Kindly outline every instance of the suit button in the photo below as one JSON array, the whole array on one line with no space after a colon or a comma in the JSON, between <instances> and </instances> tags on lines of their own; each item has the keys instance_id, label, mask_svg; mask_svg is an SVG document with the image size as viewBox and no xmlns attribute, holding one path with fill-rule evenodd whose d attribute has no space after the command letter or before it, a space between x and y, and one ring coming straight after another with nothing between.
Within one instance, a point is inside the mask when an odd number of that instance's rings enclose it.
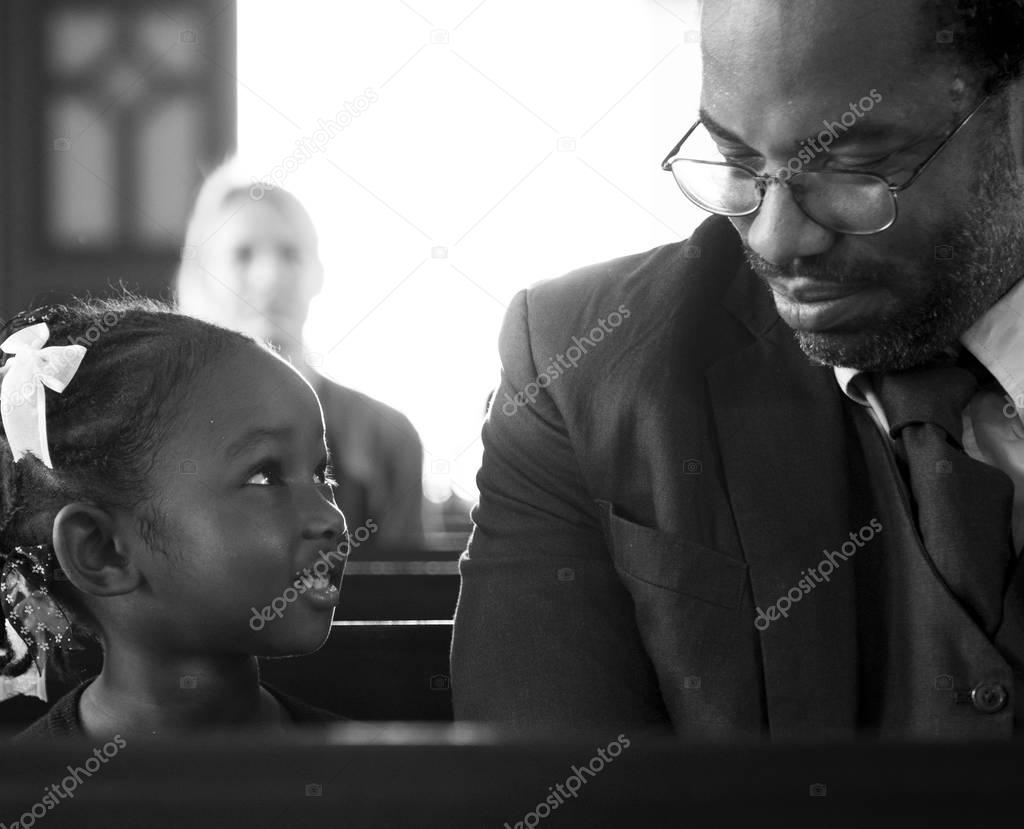
<instances>
[{"instance_id":1,"label":"suit button","mask_svg":"<svg viewBox=\"0 0 1024 829\"><path fill-rule=\"evenodd\" d=\"M972 690L971 695L972 704L979 712L989 714L996 713L1005 707L1008 697L1007 691L1003 685L998 683L981 683Z\"/></svg>"}]
</instances>

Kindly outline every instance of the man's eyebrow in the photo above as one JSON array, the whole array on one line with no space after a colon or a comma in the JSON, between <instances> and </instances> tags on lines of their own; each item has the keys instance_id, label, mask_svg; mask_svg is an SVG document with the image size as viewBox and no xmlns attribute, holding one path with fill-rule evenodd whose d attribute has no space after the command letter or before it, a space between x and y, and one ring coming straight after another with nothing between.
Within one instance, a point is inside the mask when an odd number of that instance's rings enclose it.
<instances>
[{"instance_id":1,"label":"man's eyebrow","mask_svg":"<svg viewBox=\"0 0 1024 829\"><path fill-rule=\"evenodd\" d=\"M910 125L904 122L896 123L874 120L865 121L859 120L848 128L837 119L831 120L826 118L821 121L821 130L800 140L794 141L794 147L800 148L805 142L816 139L823 131L830 135L834 132L830 146L857 141L868 143L890 139L906 139L911 131L906 128ZM701 121L713 135L745 147L750 147L741 137L716 121L702 108L699 114ZM831 122L832 132L828 131Z\"/></svg>"},{"instance_id":2,"label":"man's eyebrow","mask_svg":"<svg viewBox=\"0 0 1024 829\"><path fill-rule=\"evenodd\" d=\"M248 431L227 445L224 449L224 454L227 460L232 460L252 445L269 441L286 441L293 433L292 427L258 427Z\"/></svg>"},{"instance_id":3,"label":"man's eyebrow","mask_svg":"<svg viewBox=\"0 0 1024 829\"><path fill-rule=\"evenodd\" d=\"M736 134L720 124L712 118L705 108L701 108L699 112L699 117L702 124L711 132L717 136L744 146L748 146L744 140Z\"/></svg>"}]
</instances>

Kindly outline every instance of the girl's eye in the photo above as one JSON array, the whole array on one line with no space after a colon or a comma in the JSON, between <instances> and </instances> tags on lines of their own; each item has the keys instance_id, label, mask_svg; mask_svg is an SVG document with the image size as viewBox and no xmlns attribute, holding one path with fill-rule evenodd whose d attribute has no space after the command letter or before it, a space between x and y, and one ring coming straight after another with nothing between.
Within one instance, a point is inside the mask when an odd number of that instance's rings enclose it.
<instances>
[{"instance_id":1,"label":"girl's eye","mask_svg":"<svg viewBox=\"0 0 1024 829\"><path fill-rule=\"evenodd\" d=\"M254 469L253 472L247 480L245 485L266 486L274 485L281 482L282 478L280 471L276 464L270 463L264 463Z\"/></svg>"},{"instance_id":2,"label":"girl's eye","mask_svg":"<svg viewBox=\"0 0 1024 829\"><path fill-rule=\"evenodd\" d=\"M285 481L285 476L279 464L274 462L265 462L254 468L245 485L260 486L270 486L283 485ZM318 486L330 487L332 490L338 485L333 476L333 471L329 465L321 468L313 474L313 481Z\"/></svg>"}]
</instances>

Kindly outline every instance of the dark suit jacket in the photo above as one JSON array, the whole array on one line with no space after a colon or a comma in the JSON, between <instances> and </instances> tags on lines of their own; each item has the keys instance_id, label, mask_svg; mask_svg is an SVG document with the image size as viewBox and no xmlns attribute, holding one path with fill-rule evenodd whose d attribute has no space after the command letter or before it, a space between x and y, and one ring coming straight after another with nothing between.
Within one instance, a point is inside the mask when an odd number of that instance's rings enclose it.
<instances>
[{"instance_id":1,"label":"dark suit jacket","mask_svg":"<svg viewBox=\"0 0 1024 829\"><path fill-rule=\"evenodd\" d=\"M764 632L755 627L756 607L767 608L874 516L852 479L850 411L830 368L810 364L775 310L769 291L747 267L735 232L724 219L710 218L689 241L603 264L534 286L513 299L500 337L502 379L483 430L484 453L474 534L461 562L462 583L452 648L452 686L456 718L532 727L605 725L609 723L670 723L679 734L713 737L757 734L835 736L854 734L858 715L858 660L854 578L832 578ZM529 405L516 405L516 395L620 305L631 314L561 375L553 371Z\"/></svg>"},{"instance_id":2,"label":"dark suit jacket","mask_svg":"<svg viewBox=\"0 0 1024 829\"><path fill-rule=\"evenodd\" d=\"M417 548L424 544L423 521L423 448L417 432L407 417L391 407L366 395L320 377L315 387L324 411L327 439L338 485L336 499L345 516L350 534L371 520L366 530L372 533L363 545L365 550L394 547Z\"/></svg>"}]
</instances>

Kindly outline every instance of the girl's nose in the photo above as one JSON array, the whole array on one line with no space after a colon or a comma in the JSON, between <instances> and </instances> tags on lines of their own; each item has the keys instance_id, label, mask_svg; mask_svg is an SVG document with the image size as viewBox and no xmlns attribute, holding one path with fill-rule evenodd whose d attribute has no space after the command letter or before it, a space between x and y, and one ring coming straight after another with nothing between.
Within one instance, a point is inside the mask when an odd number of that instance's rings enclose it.
<instances>
[{"instance_id":1,"label":"girl's nose","mask_svg":"<svg viewBox=\"0 0 1024 829\"><path fill-rule=\"evenodd\" d=\"M346 519L342 511L335 505L324 500L323 496L318 494L318 503L308 519L303 532L303 536L308 539L322 538L327 541L334 542L340 541L347 529Z\"/></svg>"}]
</instances>

